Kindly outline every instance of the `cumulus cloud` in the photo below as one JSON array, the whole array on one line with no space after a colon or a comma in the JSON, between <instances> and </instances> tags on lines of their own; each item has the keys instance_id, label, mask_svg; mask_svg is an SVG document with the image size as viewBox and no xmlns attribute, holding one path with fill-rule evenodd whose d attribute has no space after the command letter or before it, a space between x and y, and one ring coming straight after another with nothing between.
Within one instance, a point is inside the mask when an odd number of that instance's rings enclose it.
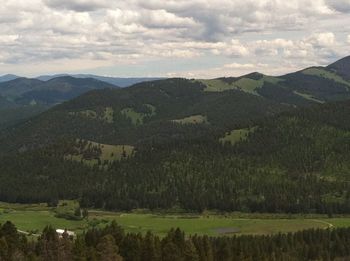
<instances>
[{"instance_id":1,"label":"cumulus cloud","mask_svg":"<svg viewBox=\"0 0 350 261\"><path fill-rule=\"evenodd\" d=\"M190 27L194 25L195 25L195 21L191 18L187 17L180 17L172 13L168 12L164 10L152 10L147 12L143 12L143 14L140 20L141 23L146 26L152 28L152 27L161 28L176 27L174 28Z\"/></svg>"},{"instance_id":2,"label":"cumulus cloud","mask_svg":"<svg viewBox=\"0 0 350 261\"><path fill-rule=\"evenodd\" d=\"M222 43L216 48L212 50L213 53L219 55L223 55L231 57L241 57L249 55L249 50L238 40L237 40L234 39L227 43Z\"/></svg>"},{"instance_id":3,"label":"cumulus cloud","mask_svg":"<svg viewBox=\"0 0 350 261\"><path fill-rule=\"evenodd\" d=\"M236 63L229 63L231 64L226 64L223 66L224 68L235 69L241 69L241 70L245 69L254 70L256 68L268 67L268 64L263 64L259 63L255 64L251 63L244 64Z\"/></svg>"},{"instance_id":4,"label":"cumulus cloud","mask_svg":"<svg viewBox=\"0 0 350 261\"><path fill-rule=\"evenodd\" d=\"M312 35L308 40L311 43L318 47L322 47L333 46L335 43L335 37L334 33L330 32L327 32L323 33L317 33Z\"/></svg>"},{"instance_id":5,"label":"cumulus cloud","mask_svg":"<svg viewBox=\"0 0 350 261\"><path fill-rule=\"evenodd\" d=\"M220 73L258 69L274 73L275 67L283 65L286 70L303 66L309 62L324 63L348 54L349 35L350 21L346 18L350 2L346 0L310 0L306 5L304 0L248 0L244 1L232 0L150 0L146 1L136 0L125 1L87 0L3 0L0 10L0 73L16 68L25 68L23 72L27 74L36 71L61 68L62 72L72 67L66 63L77 65L82 61L78 68L92 70L96 67L110 67L122 65L138 65L142 73L152 68L154 62L161 63L171 62L169 71L175 71L172 67L177 66L181 67L184 63L177 64L172 58L185 61L193 74L205 72L211 69L220 77ZM194 66L206 66L208 70L192 70ZM293 65L285 64L282 60L291 60ZM167 75L167 71L160 71L161 75ZM338 26L342 22L342 32ZM212 68L210 64L217 64Z\"/></svg>"}]
</instances>

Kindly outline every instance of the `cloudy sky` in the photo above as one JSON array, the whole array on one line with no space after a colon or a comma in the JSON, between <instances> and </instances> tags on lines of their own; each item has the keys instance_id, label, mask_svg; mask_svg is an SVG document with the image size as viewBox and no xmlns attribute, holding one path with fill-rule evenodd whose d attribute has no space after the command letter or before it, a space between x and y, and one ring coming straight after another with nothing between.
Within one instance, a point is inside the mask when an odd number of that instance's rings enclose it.
<instances>
[{"instance_id":1,"label":"cloudy sky","mask_svg":"<svg viewBox=\"0 0 350 261\"><path fill-rule=\"evenodd\" d=\"M12 73L28 76L66 72L73 73L90 73L115 76L175 76L207 78L221 76L235 76L254 71L275 75L296 70L313 65L324 65L344 56L350 55L350 0L152 0L2 0L0 7L0 74Z\"/></svg>"}]
</instances>

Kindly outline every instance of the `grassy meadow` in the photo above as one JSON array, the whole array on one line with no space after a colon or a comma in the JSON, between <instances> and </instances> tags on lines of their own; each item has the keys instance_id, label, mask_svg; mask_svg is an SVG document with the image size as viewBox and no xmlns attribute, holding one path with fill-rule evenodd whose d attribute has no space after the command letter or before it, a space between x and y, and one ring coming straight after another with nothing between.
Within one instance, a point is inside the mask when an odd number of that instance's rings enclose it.
<instances>
[{"instance_id":1,"label":"grassy meadow","mask_svg":"<svg viewBox=\"0 0 350 261\"><path fill-rule=\"evenodd\" d=\"M236 144L238 142L246 140L248 136L251 132L254 132L257 127L252 127L254 128L249 128L234 130L229 133L228 133L224 136L226 137L220 138L220 142L224 144L226 143L230 143L232 145Z\"/></svg>"},{"instance_id":2,"label":"grassy meadow","mask_svg":"<svg viewBox=\"0 0 350 261\"><path fill-rule=\"evenodd\" d=\"M194 115L192 116L186 117L182 119L173 120L173 122L181 124L197 124L208 123L207 118L206 116L200 115Z\"/></svg>"},{"instance_id":3,"label":"grassy meadow","mask_svg":"<svg viewBox=\"0 0 350 261\"><path fill-rule=\"evenodd\" d=\"M150 113L143 113L137 112L132 108L124 108L121 112L124 116L130 119L134 125L138 125L143 124L144 118L154 116L156 113L156 109L153 105L149 104L143 104L148 108L149 112Z\"/></svg>"},{"instance_id":4,"label":"grassy meadow","mask_svg":"<svg viewBox=\"0 0 350 261\"><path fill-rule=\"evenodd\" d=\"M327 218L321 215L311 216L287 216L266 214L245 214L233 213L224 215L214 214L204 214L200 215L188 214L141 213L127 213L111 212L96 210L89 210L89 216L80 220L70 220L59 216L64 213L73 213L75 208L79 205L73 201L61 201L57 208L47 207L46 204L16 204L0 203L0 224L9 221L14 223L19 230L33 234L38 234L45 226L50 225L56 228L66 229L79 233L90 228L98 226L102 226L114 220L124 228L128 232L144 233L151 231L161 236L165 235L169 229L178 227L188 234L193 234L214 236L254 234L257 235L293 232L305 229L316 228L323 228L346 227L350 226L350 217L345 217Z\"/></svg>"},{"instance_id":5,"label":"grassy meadow","mask_svg":"<svg viewBox=\"0 0 350 261\"><path fill-rule=\"evenodd\" d=\"M257 80L245 77L236 80L229 84L221 79L201 80L199 81L202 83L206 86L205 91L212 92L221 92L223 91L235 89L236 90L240 90L251 94L258 95L257 90L263 86L265 82L271 83L273 84L277 84L283 80L276 77L262 75L261 79Z\"/></svg>"},{"instance_id":6,"label":"grassy meadow","mask_svg":"<svg viewBox=\"0 0 350 261\"><path fill-rule=\"evenodd\" d=\"M89 166L94 166L101 162L102 164L107 163L111 163L115 161L119 161L124 158L132 156L134 151L134 147L129 145L112 145L99 143L91 141L87 141L87 143L83 151L79 154L73 154L75 155L70 154L65 157L68 160L72 160L83 163ZM98 158L87 158L89 159L84 158L84 151L86 151L90 148L95 148L100 150L101 152Z\"/></svg>"}]
</instances>

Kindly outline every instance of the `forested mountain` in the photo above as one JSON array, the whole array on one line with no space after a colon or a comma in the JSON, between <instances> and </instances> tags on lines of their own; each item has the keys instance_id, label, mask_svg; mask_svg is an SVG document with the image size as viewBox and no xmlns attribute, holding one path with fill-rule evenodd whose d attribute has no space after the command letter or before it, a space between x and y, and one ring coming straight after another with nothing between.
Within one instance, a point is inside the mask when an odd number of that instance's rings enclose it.
<instances>
[{"instance_id":1,"label":"forested mountain","mask_svg":"<svg viewBox=\"0 0 350 261\"><path fill-rule=\"evenodd\" d=\"M1 95L9 99L15 100L16 99L21 96L25 93L33 90L37 88L42 84L42 82L38 80L34 79L22 78L18 78L13 80L5 82L0 83L0 95Z\"/></svg>"},{"instance_id":2,"label":"forested mountain","mask_svg":"<svg viewBox=\"0 0 350 261\"><path fill-rule=\"evenodd\" d=\"M298 105L307 105L311 103L322 103L332 101L342 100L350 98L350 56L342 59L326 67L312 67L293 73L278 77L269 76L258 73L252 73L244 76L238 77L220 78L212 80L202 80L207 86L207 91L223 91L231 89L237 89L255 95L261 96L274 101L284 103Z\"/></svg>"},{"instance_id":3,"label":"forested mountain","mask_svg":"<svg viewBox=\"0 0 350 261\"><path fill-rule=\"evenodd\" d=\"M8 100L4 97L0 96L0 110L6 108L10 108L15 106L16 105L12 102Z\"/></svg>"},{"instance_id":4,"label":"forested mountain","mask_svg":"<svg viewBox=\"0 0 350 261\"><path fill-rule=\"evenodd\" d=\"M61 77L55 78L46 82L35 79L21 78L6 82L0 83L0 95L12 100L20 104L27 105L31 103L38 103L48 105L56 104L73 98L93 89L116 88L116 86L90 78L84 79L79 79L67 76L65 77Z\"/></svg>"},{"instance_id":5,"label":"forested mountain","mask_svg":"<svg viewBox=\"0 0 350 261\"><path fill-rule=\"evenodd\" d=\"M181 140L200 139L212 132L232 129L238 126L249 124L252 120L272 115L291 107L276 103L260 97L234 90L223 92L205 92L206 86L200 82L183 79L169 79L154 82L138 84L126 89L108 89L92 91L69 102L64 103L21 125L3 132L0 135L2 151L44 146L63 138L83 139L101 143L114 145L125 144L134 146L141 143L164 142Z\"/></svg>"},{"instance_id":6,"label":"forested mountain","mask_svg":"<svg viewBox=\"0 0 350 261\"><path fill-rule=\"evenodd\" d=\"M93 85L102 89L88 92L70 101L62 103L31 119L0 131L0 200L14 202L30 202L53 201L60 199L79 199L82 206L122 210L137 208L170 208L177 207L192 211L202 211L206 209L218 209L223 211L274 212L350 213L350 194L348 189L350 170L350 101L323 102L347 98L348 92L346 78L334 78L335 69L311 68L303 71L277 78L254 73L237 78L225 78L213 80L190 80L177 78L141 83L128 88L103 88L105 83L97 82ZM60 92L74 93L74 86L79 85L78 90L88 89L92 80L63 77L45 82L46 91L57 91L57 86L61 86ZM41 87L33 87L31 91L23 94L22 99L30 94L28 102ZM18 78L23 90L33 82ZM343 68L349 59L345 59L338 68ZM313 97L304 95L306 91L313 92ZM315 71L323 70L321 75L315 75ZM47 101L52 95L43 95Z\"/></svg>"},{"instance_id":7,"label":"forested mountain","mask_svg":"<svg viewBox=\"0 0 350 261\"><path fill-rule=\"evenodd\" d=\"M327 68L335 72L339 75L343 77L345 79L350 80L350 56L348 56L339 60L334 63L330 64Z\"/></svg>"},{"instance_id":8,"label":"forested mountain","mask_svg":"<svg viewBox=\"0 0 350 261\"><path fill-rule=\"evenodd\" d=\"M8 74L0 76L0 83L3 82L5 82L13 80L17 78L19 78L19 76L11 74Z\"/></svg>"},{"instance_id":9,"label":"forested mountain","mask_svg":"<svg viewBox=\"0 0 350 261\"><path fill-rule=\"evenodd\" d=\"M11 77L15 79L4 82L0 82L0 129L6 128L38 114L59 103L72 99L86 92L94 89L119 88L115 86L95 79L88 78L84 79L79 79L66 76L68 77L59 77L46 82L35 79L21 78ZM12 79L9 75L6 79Z\"/></svg>"},{"instance_id":10,"label":"forested mountain","mask_svg":"<svg viewBox=\"0 0 350 261\"><path fill-rule=\"evenodd\" d=\"M220 78L209 80L195 80L203 84L205 92L211 92L215 93L233 90L244 92L250 95L259 96L274 102L296 106L307 106L316 103L322 103L330 101L344 100L350 98L350 82L348 73L349 71L350 58L346 57L326 67L313 67L297 72L278 77L269 76L258 73L253 73L239 77ZM141 85L145 87L152 85L146 83L155 79L151 78L125 78L105 77L85 74L71 75L63 75L41 76L35 79L21 78L14 75L6 75L0 78L0 96L4 96L7 100L24 107L20 108L16 107L16 111L0 110L1 115L6 115L6 119L3 120L3 125L0 121L0 129L12 125L20 120L24 120L41 112L45 109L76 97L88 91L98 89L109 88L124 87L142 82ZM30 107L34 105L41 105L38 107Z\"/></svg>"},{"instance_id":11,"label":"forested mountain","mask_svg":"<svg viewBox=\"0 0 350 261\"><path fill-rule=\"evenodd\" d=\"M3 129L10 127L25 121L32 117L33 117L47 110L50 107L43 105L19 105L11 102L10 107L8 104L3 107L4 108L0 108L0 130Z\"/></svg>"},{"instance_id":12,"label":"forested mountain","mask_svg":"<svg viewBox=\"0 0 350 261\"><path fill-rule=\"evenodd\" d=\"M0 96L0 130L5 128L16 124L33 116L37 115L47 109L47 106L37 105L21 105L4 97Z\"/></svg>"},{"instance_id":13,"label":"forested mountain","mask_svg":"<svg viewBox=\"0 0 350 261\"><path fill-rule=\"evenodd\" d=\"M91 91L71 101L59 105L25 123L1 132L0 200L15 202L55 201L59 198L79 198L82 206L120 210L127 210L135 208L168 208L179 207L191 211L202 211L206 209L218 209L223 211L270 212L287 212L350 213L350 196L348 192L349 172L350 101L314 105L297 109L293 106L276 102L238 90L216 91L207 91L207 85L200 81L181 79L170 79L138 84L130 88L113 90L109 89Z\"/></svg>"},{"instance_id":14,"label":"forested mountain","mask_svg":"<svg viewBox=\"0 0 350 261\"><path fill-rule=\"evenodd\" d=\"M114 85L121 87L126 87L131 86L135 84L143 82L159 80L165 78L155 77L127 77L129 78L121 77L116 77L102 76L90 74L60 74L56 75L43 75L36 78L43 81L47 81L58 77L66 76L70 76L76 78L91 78L108 83Z\"/></svg>"}]
</instances>

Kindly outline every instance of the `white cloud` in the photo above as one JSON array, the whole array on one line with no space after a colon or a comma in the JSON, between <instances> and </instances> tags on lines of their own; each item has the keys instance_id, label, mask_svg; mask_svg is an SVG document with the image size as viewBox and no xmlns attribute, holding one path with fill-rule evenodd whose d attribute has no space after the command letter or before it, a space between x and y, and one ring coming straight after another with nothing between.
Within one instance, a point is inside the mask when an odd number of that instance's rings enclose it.
<instances>
[{"instance_id":1,"label":"white cloud","mask_svg":"<svg viewBox=\"0 0 350 261\"><path fill-rule=\"evenodd\" d=\"M236 63L232 63L230 64L226 64L223 66L224 68L235 69L245 70L246 69L253 70L257 68L268 67L268 64L263 64L259 63L255 64L250 63L244 64Z\"/></svg>"},{"instance_id":2,"label":"white cloud","mask_svg":"<svg viewBox=\"0 0 350 261\"><path fill-rule=\"evenodd\" d=\"M237 40L234 39L229 42L218 45L216 49L215 47L212 51L214 54L219 55L223 55L231 57L241 57L249 55L249 50L238 40Z\"/></svg>"},{"instance_id":3,"label":"white cloud","mask_svg":"<svg viewBox=\"0 0 350 261\"><path fill-rule=\"evenodd\" d=\"M333 46L335 43L335 37L334 33L330 32L326 32L324 33L317 33L312 35L308 40L311 43L315 45L320 47L324 47Z\"/></svg>"},{"instance_id":4,"label":"white cloud","mask_svg":"<svg viewBox=\"0 0 350 261\"><path fill-rule=\"evenodd\" d=\"M6 45L10 44L14 44L19 37L19 35L0 35L0 44L5 45L6 43Z\"/></svg>"},{"instance_id":5,"label":"white cloud","mask_svg":"<svg viewBox=\"0 0 350 261\"><path fill-rule=\"evenodd\" d=\"M350 45L350 35L348 35L347 38L347 43L349 43Z\"/></svg>"},{"instance_id":6,"label":"white cloud","mask_svg":"<svg viewBox=\"0 0 350 261\"><path fill-rule=\"evenodd\" d=\"M151 0L147 1L135 0L126 1L88 0L3 0L0 6L0 42L1 58L0 73L23 68L24 73L50 69L64 71L73 68L65 63L71 62L78 68L84 69L96 67L117 66L122 63L140 65L140 72L144 73L153 66L154 60L158 63L166 63L173 58L181 58L194 74L199 71L191 68L197 66L211 68L211 64L230 64L234 66L240 64L242 68L254 70L262 69L268 72L275 72L274 67L285 66L286 70L303 66L308 63L326 63L348 53L350 20L346 19L349 6L349 0L273 0L248 0L244 1L232 0ZM225 72L229 67L223 66L214 73ZM293 65L283 64L285 59L292 60ZM169 67L176 67L175 61ZM259 65L268 64L267 68Z\"/></svg>"},{"instance_id":7,"label":"white cloud","mask_svg":"<svg viewBox=\"0 0 350 261\"><path fill-rule=\"evenodd\" d=\"M170 13L164 10L150 10L152 11L143 12L143 14L140 22L146 26L152 28L152 27L161 28L176 27L174 28L190 27L196 25L195 21L191 18L185 17L180 17L172 13Z\"/></svg>"}]
</instances>

